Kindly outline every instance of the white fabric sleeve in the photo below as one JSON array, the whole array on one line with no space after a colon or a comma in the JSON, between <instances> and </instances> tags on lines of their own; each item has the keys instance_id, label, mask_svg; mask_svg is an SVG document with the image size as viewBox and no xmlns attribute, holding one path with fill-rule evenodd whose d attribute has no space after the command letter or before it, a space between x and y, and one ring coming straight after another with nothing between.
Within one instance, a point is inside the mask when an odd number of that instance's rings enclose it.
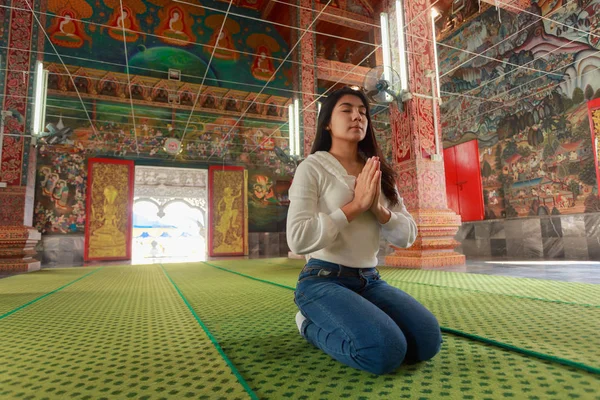
<instances>
[{"instance_id":1,"label":"white fabric sleeve","mask_svg":"<svg viewBox=\"0 0 600 400\"><path fill-rule=\"evenodd\" d=\"M339 208L329 214L319 212L318 205L319 190L318 185L318 172L315 168L305 161L298 166L289 191L290 204L287 219L286 234L288 245L291 251L299 255L311 253L322 249L332 244L341 230L349 224L344 212Z\"/></svg>"},{"instance_id":2,"label":"white fabric sleeve","mask_svg":"<svg viewBox=\"0 0 600 400\"><path fill-rule=\"evenodd\" d=\"M397 247L406 248L410 247L416 239L417 233L417 225L404 205L402 198L398 194L399 202L395 207L389 207L391 213L391 217L387 223L381 225L381 230L386 240Z\"/></svg>"}]
</instances>

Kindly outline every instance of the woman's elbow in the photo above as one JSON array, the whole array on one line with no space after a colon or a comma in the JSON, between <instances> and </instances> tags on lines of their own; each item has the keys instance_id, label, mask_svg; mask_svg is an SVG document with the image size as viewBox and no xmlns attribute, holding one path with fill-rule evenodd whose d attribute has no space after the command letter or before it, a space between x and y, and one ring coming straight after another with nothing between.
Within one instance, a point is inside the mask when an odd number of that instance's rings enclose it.
<instances>
[{"instance_id":1,"label":"woman's elbow","mask_svg":"<svg viewBox=\"0 0 600 400\"><path fill-rule=\"evenodd\" d=\"M306 247L301 243L302 233L295 229L288 227L286 235L287 242L291 252L295 254L302 255L309 253Z\"/></svg>"}]
</instances>

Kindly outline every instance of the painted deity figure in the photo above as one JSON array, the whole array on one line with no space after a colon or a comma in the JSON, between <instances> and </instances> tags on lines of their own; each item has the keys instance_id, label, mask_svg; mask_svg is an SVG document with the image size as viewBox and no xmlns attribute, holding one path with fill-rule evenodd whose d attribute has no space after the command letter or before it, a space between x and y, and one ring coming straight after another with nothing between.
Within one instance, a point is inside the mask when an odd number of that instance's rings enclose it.
<instances>
[{"instance_id":1,"label":"painted deity figure","mask_svg":"<svg viewBox=\"0 0 600 400\"><path fill-rule=\"evenodd\" d=\"M90 251L99 256L116 256L125 254L126 241L125 236L118 228L118 206L114 203L118 195L118 191L113 185L109 185L103 190L104 199L102 209L102 214L98 213L92 204L92 218L102 223L100 227L93 232L90 238Z\"/></svg>"},{"instance_id":2,"label":"painted deity figure","mask_svg":"<svg viewBox=\"0 0 600 400\"><path fill-rule=\"evenodd\" d=\"M263 175L257 175L252 184L252 193L251 200L253 204L257 205L264 206L271 203L277 203L274 193L273 188L273 183L270 177Z\"/></svg>"},{"instance_id":3,"label":"painted deity figure","mask_svg":"<svg viewBox=\"0 0 600 400\"><path fill-rule=\"evenodd\" d=\"M52 196L57 183L59 179L59 175L56 173L52 173L48 179L47 179L45 184L43 190L44 195L51 197Z\"/></svg>"},{"instance_id":4,"label":"painted deity figure","mask_svg":"<svg viewBox=\"0 0 600 400\"><path fill-rule=\"evenodd\" d=\"M56 208L64 210L67 209L68 205L69 189L67 184L65 180L61 179L58 182L53 192L53 198Z\"/></svg>"},{"instance_id":5,"label":"painted deity figure","mask_svg":"<svg viewBox=\"0 0 600 400\"><path fill-rule=\"evenodd\" d=\"M209 42L212 45L217 47L214 53L214 57L225 60L237 60L238 56L238 53L234 52L235 48L230 32L224 26L220 34L217 29L212 35Z\"/></svg>"},{"instance_id":6,"label":"painted deity figure","mask_svg":"<svg viewBox=\"0 0 600 400\"><path fill-rule=\"evenodd\" d=\"M236 222L239 211L234 209L234 203L241 195L241 193L234 196L232 188L226 187L223 192L223 196L217 205L217 208L221 215L218 223L216 229L222 236L222 240L224 243L228 232L232 229L234 230L233 234L237 241L240 235L235 234L235 230L239 228L239 226Z\"/></svg>"},{"instance_id":7,"label":"painted deity figure","mask_svg":"<svg viewBox=\"0 0 600 400\"><path fill-rule=\"evenodd\" d=\"M275 71L272 61L270 57L271 55L269 49L265 46L259 46L257 49L257 54L252 65L251 70L254 77L259 80L265 81L269 81L273 75Z\"/></svg>"},{"instance_id":8,"label":"painted deity figure","mask_svg":"<svg viewBox=\"0 0 600 400\"><path fill-rule=\"evenodd\" d=\"M161 40L167 43L183 46L195 41L195 37L192 33L189 26L192 22L187 21L183 10L178 7L173 7L168 12L162 21L158 30L157 29L157 34L161 36Z\"/></svg>"},{"instance_id":9,"label":"painted deity figure","mask_svg":"<svg viewBox=\"0 0 600 400\"><path fill-rule=\"evenodd\" d=\"M75 48L83 47L84 41L91 41L91 39L85 32L82 23L75 19L75 13L70 10L65 10L60 17L55 17L52 25L48 30L49 35L52 42L62 47Z\"/></svg>"},{"instance_id":10,"label":"painted deity figure","mask_svg":"<svg viewBox=\"0 0 600 400\"><path fill-rule=\"evenodd\" d=\"M128 8L124 7L122 14L120 9L115 10L111 19L108 24L111 28L108 29L109 36L118 41L123 41L123 37L124 35L127 42L134 42L139 38L139 34L136 32L139 28L136 22L133 14Z\"/></svg>"}]
</instances>

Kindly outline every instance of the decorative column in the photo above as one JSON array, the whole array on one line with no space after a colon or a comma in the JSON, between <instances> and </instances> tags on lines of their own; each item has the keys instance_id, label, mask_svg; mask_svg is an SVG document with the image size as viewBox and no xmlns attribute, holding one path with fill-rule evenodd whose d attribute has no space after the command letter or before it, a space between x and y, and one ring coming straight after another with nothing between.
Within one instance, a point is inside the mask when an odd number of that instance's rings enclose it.
<instances>
[{"instance_id":1,"label":"decorative column","mask_svg":"<svg viewBox=\"0 0 600 400\"><path fill-rule=\"evenodd\" d=\"M385 258L385 265L408 268L438 267L464 264L465 256L454 251L459 244L454 238L461 224L461 218L447 207L443 153L441 144L439 105L430 98L420 96L431 96L436 83L429 71L435 71L435 64L430 6L429 0L419 2L404 0L405 23L406 27L405 33L407 49L409 91L414 95L412 99L405 102L403 112L394 104L390 106L390 121L392 129L394 168L398 175L397 183L406 206L416 221L418 228L418 237L413 246L408 249L395 249L394 253ZM393 51L392 57L394 69L400 72L399 63L395 8L395 1L389 1L387 9L390 17L390 40Z\"/></svg>"},{"instance_id":2,"label":"decorative column","mask_svg":"<svg viewBox=\"0 0 600 400\"><path fill-rule=\"evenodd\" d=\"M8 32L4 31L0 39L8 48L5 59L6 71L5 78L0 84L0 88L3 95L1 102L4 135L0 163L0 181L7 187L0 187L0 271L24 271L40 269L40 262L32 258L35 253L34 247L41 238L41 234L31 227L33 216L36 155L34 150L30 151L30 139L24 135L29 134L30 118L27 98L31 95L30 84L32 80L33 60L30 51L35 42L35 22L29 8L27 0L12 0L10 11L5 11L5 17L9 18Z\"/></svg>"},{"instance_id":3,"label":"decorative column","mask_svg":"<svg viewBox=\"0 0 600 400\"><path fill-rule=\"evenodd\" d=\"M309 108L303 111L301 116L302 120L301 129L303 141L304 157L308 156L316 134L317 118L317 103L312 104L316 98L317 88L317 68L316 33L308 32L302 37L300 45L300 57L301 65L299 66L300 74L299 88L302 93L301 98L300 106L302 110L310 105ZM314 29L316 24L311 26L317 14L314 10L316 9L315 0L299 0L301 8L299 10L299 27ZM302 35L301 31L298 35Z\"/></svg>"}]
</instances>

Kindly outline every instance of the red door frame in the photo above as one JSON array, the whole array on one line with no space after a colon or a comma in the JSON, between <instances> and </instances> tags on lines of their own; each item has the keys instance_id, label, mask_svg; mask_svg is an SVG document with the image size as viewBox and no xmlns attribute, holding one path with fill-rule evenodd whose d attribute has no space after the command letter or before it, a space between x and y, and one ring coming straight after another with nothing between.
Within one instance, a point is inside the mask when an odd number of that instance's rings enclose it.
<instances>
[{"instance_id":1,"label":"red door frame","mask_svg":"<svg viewBox=\"0 0 600 400\"><path fill-rule=\"evenodd\" d=\"M600 197L600 161L598 157L600 142L600 132L595 132L595 130L592 116L592 112L600 109L600 98L597 98L588 102L588 113L590 126L590 130L592 143L592 147L594 158L594 163L596 173L598 194Z\"/></svg>"}]
</instances>

